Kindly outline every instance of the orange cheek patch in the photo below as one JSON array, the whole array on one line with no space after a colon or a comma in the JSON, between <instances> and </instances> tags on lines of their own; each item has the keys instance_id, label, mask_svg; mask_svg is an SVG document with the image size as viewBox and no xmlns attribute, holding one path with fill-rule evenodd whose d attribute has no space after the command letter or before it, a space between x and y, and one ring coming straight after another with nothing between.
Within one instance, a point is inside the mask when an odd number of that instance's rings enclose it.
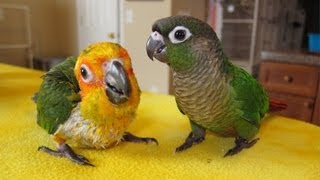
<instances>
[{"instance_id":1,"label":"orange cheek patch","mask_svg":"<svg viewBox=\"0 0 320 180\"><path fill-rule=\"evenodd\" d=\"M95 89L97 89L103 86L103 84L100 80L96 80L92 82L87 83L82 80L82 77L81 80L79 82L81 93L82 97L83 96L91 91Z\"/></svg>"}]
</instances>

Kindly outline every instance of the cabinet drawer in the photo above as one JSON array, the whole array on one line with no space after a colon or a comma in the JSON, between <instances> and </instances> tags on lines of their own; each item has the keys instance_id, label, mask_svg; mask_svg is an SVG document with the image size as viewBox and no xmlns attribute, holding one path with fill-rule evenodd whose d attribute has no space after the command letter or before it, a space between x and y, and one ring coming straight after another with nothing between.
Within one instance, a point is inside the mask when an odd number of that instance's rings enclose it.
<instances>
[{"instance_id":1,"label":"cabinet drawer","mask_svg":"<svg viewBox=\"0 0 320 180\"><path fill-rule=\"evenodd\" d=\"M267 90L274 92L290 93L290 94L303 96L308 97L314 97L316 96L319 71L316 67L300 65L270 62L262 62L261 66L259 78L260 81Z\"/></svg>"},{"instance_id":2,"label":"cabinet drawer","mask_svg":"<svg viewBox=\"0 0 320 180\"><path fill-rule=\"evenodd\" d=\"M318 88L317 97L315 101L315 106L314 110L313 115L312 123L317 125L320 126L320 83L319 81Z\"/></svg>"},{"instance_id":3,"label":"cabinet drawer","mask_svg":"<svg viewBox=\"0 0 320 180\"><path fill-rule=\"evenodd\" d=\"M311 122L312 117L313 113L313 108L315 104L313 103L315 103L314 99L297 96L288 95L279 93L268 92L269 98L275 100L280 101L287 104L287 108L286 109L282 111L276 112L274 113L276 114L296 119L307 122Z\"/></svg>"}]
</instances>

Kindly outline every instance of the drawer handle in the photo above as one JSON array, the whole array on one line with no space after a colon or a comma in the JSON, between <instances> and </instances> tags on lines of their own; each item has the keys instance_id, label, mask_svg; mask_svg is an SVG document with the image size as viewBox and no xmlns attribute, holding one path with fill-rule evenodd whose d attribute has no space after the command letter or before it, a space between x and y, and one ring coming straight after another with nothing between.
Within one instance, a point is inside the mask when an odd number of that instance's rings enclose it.
<instances>
[{"instance_id":1,"label":"drawer handle","mask_svg":"<svg viewBox=\"0 0 320 180\"><path fill-rule=\"evenodd\" d=\"M283 77L284 81L285 81L289 83L290 83L294 80L293 79L291 76L287 75L286 75Z\"/></svg>"},{"instance_id":2,"label":"drawer handle","mask_svg":"<svg viewBox=\"0 0 320 180\"><path fill-rule=\"evenodd\" d=\"M303 104L306 108L311 109L313 108L313 103L309 102L304 102Z\"/></svg>"}]
</instances>

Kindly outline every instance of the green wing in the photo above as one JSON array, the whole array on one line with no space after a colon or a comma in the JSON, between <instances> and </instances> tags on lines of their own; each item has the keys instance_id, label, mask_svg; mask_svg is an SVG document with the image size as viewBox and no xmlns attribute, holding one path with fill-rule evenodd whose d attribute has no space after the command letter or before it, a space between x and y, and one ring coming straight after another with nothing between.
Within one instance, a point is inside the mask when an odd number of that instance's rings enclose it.
<instances>
[{"instance_id":1,"label":"green wing","mask_svg":"<svg viewBox=\"0 0 320 180\"><path fill-rule=\"evenodd\" d=\"M74 69L76 58L70 57L64 61L53 68L43 76L43 81L38 92L36 94L34 98L37 105L37 113L38 111L37 119L37 123L43 128L48 131L49 134L52 134L56 131L60 124L64 123L70 115L72 110L77 104L80 100L78 83L75 77L74 73Z\"/></svg>"},{"instance_id":2,"label":"green wing","mask_svg":"<svg viewBox=\"0 0 320 180\"><path fill-rule=\"evenodd\" d=\"M269 104L268 101L268 97L266 93L263 88L256 79L255 79L248 73L244 70L228 62L228 69L231 76L231 85L234 91L234 98L239 105L240 111L242 111L242 118L249 122L259 128L261 120L268 109Z\"/></svg>"}]
</instances>

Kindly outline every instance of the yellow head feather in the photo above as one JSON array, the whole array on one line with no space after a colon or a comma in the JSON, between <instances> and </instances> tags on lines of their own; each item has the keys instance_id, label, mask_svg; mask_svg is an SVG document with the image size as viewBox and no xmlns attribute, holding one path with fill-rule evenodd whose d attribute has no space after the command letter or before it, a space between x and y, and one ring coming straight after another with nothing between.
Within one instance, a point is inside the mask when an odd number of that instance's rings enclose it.
<instances>
[{"instance_id":1,"label":"yellow head feather","mask_svg":"<svg viewBox=\"0 0 320 180\"><path fill-rule=\"evenodd\" d=\"M81 115L85 118L94 121L99 124L110 123L121 120L126 122L132 120L135 114L135 112L140 100L140 90L136 79L132 69L131 60L126 50L117 44L109 42L103 42L94 44L83 50L77 60L74 71L80 87L80 93L82 98L81 105ZM128 101L122 104L118 105L113 104L109 101L105 91L104 79L104 68L105 64L115 59L121 60L131 85L131 94ZM81 67L86 66L90 71L91 78L89 82L83 79L81 75Z\"/></svg>"}]
</instances>

